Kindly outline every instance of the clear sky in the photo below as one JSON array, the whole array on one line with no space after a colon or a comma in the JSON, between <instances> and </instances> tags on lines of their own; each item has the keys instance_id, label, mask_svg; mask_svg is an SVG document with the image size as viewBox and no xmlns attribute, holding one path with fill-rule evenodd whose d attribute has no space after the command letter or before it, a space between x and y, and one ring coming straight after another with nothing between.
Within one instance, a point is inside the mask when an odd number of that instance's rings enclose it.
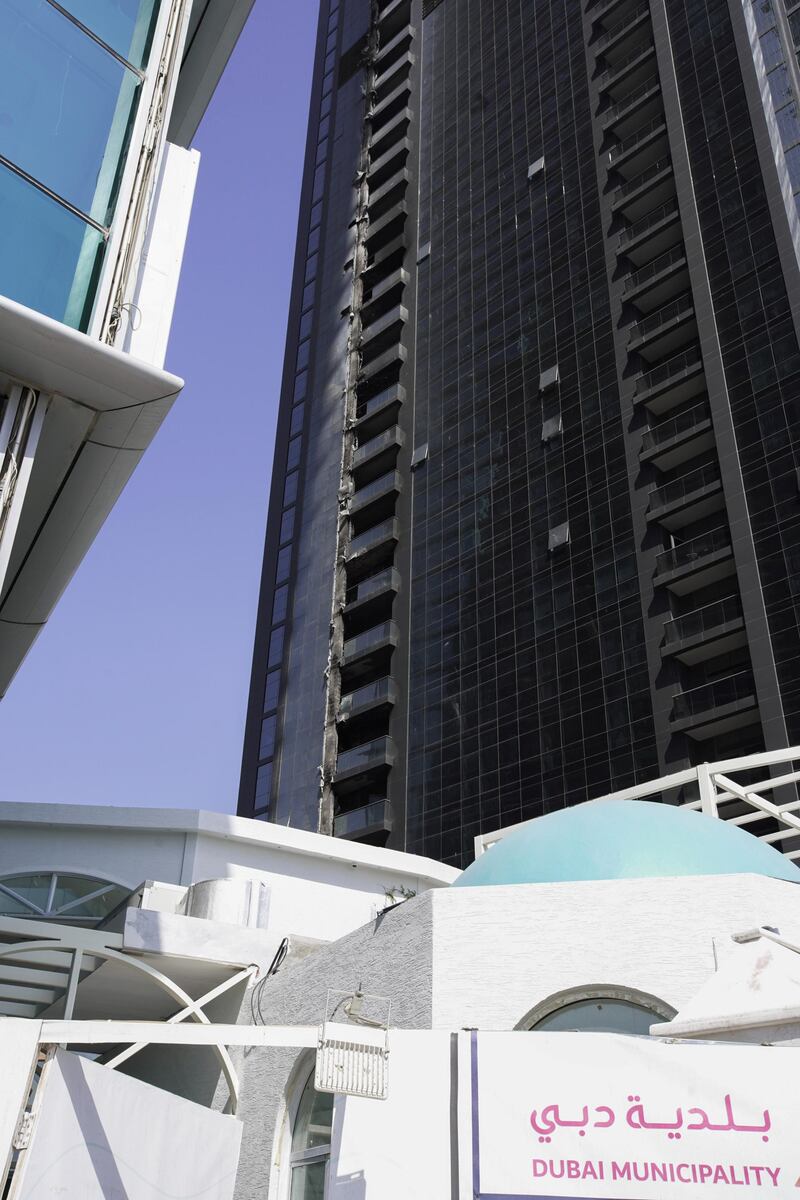
<instances>
[{"instance_id":1,"label":"clear sky","mask_svg":"<svg viewBox=\"0 0 800 1200\"><path fill-rule=\"evenodd\" d=\"M2 800L194 807L227 810L235 808L303 156L318 0L258 0L194 142L203 155L166 367L187 380L184 390L0 705Z\"/></svg>"}]
</instances>

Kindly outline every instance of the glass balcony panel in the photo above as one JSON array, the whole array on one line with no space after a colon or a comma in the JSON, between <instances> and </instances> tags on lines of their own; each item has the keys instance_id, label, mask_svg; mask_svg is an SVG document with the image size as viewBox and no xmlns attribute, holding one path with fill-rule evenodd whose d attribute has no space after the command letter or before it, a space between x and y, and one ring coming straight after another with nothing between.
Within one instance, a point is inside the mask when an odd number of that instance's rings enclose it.
<instances>
[{"instance_id":1,"label":"glass balcony panel","mask_svg":"<svg viewBox=\"0 0 800 1200\"><path fill-rule=\"evenodd\" d=\"M704 402L689 409L645 432L642 439L642 451L655 449L697 426L704 421L710 420L710 410Z\"/></svg>"},{"instance_id":2,"label":"glass balcony panel","mask_svg":"<svg viewBox=\"0 0 800 1200\"><path fill-rule=\"evenodd\" d=\"M359 489L353 494L352 501L353 507L361 507L371 499L381 496L393 490L400 490L400 476L397 471L393 470L382 475Z\"/></svg>"},{"instance_id":3,"label":"glass balcony panel","mask_svg":"<svg viewBox=\"0 0 800 1200\"><path fill-rule=\"evenodd\" d=\"M348 557L355 555L368 548L390 538L396 537L398 525L395 518L389 518L383 521L351 539L348 549Z\"/></svg>"},{"instance_id":4,"label":"glass balcony panel","mask_svg":"<svg viewBox=\"0 0 800 1200\"><path fill-rule=\"evenodd\" d=\"M339 706L339 716L347 716L352 712L371 704L390 700L392 691L392 680L388 677L383 677L341 696Z\"/></svg>"},{"instance_id":5,"label":"glass balcony panel","mask_svg":"<svg viewBox=\"0 0 800 1200\"><path fill-rule=\"evenodd\" d=\"M693 303L691 294L687 293L649 315L630 327L629 332L629 340L633 341L647 336L673 320L692 311Z\"/></svg>"},{"instance_id":6,"label":"glass balcony panel","mask_svg":"<svg viewBox=\"0 0 800 1200\"><path fill-rule=\"evenodd\" d=\"M0 165L0 210L4 216L0 224L0 293L26 306L80 330L87 328L105 244L102 234L17 175Z\"/></svg>"},{"instance_id":7,"label":"glass balcony panel","mask_svg":"<svg viewBox=\"0 0 800 1200\"><path fill-rule=\"evenodd\" d=\"M390 740L387 736L383 736L343 752L337 756L336 775L360 768L366 768L388 758L390 751Z\"/></svg>"},{"instance_id":8,"label":"glass balcony panel","mask_svg":"<svg viewBox=\"0 0 800 1200\"><path fill-rule=\"evenodd\" d=\"M675 695L673 699L672 719L677 720L702 714L731 703L746 699L755 695L755 687L752 672L744 671Z\"/></svg>"},{"instance_id":9,"label":"glass balcony panel","mask_svg":"<svg viewBox=\"0 0 800 1200\"><path fill-rule=\"evenodd\" d=\"M379 799L350 812L337 815L334 819L334 836L352 836L369 828L376 826L388 828L391 822L391 812L389 801L384 799Z\"/></svg>"},{"instance_id":10,"label":"glass balcony panel","mask_svg":"<svg viewBox=\"0 0 800 1200\"><path fill-rule=\"evenodd\" d=\"M346 603L350 604L365 600L393 588L397 590L399 586L399 575L395 568L387 567L376 574L347 589L346 596Z\"/></svg>"},{"instance_id":11,"label":"glass balcony panel","mask_svg":"<svg viewBox=\"0 0 800 1200\"><path fill-rule=\"evenodd\" d=\"M602 122L607 124L618 117L624 112L635 105L645 96L660 85L659 76L652 75L615 104L604 110L600 115Z\"/></svg>"},{"instance_id":12,"label":"glass balcony panel","mask_svg":"<svg viewBox=\"0 0 800 1200\"><path fill-rule=\"evenodd\" d=\"M685 370L701 363L700 348L694 347L671 358L639 376L636 382L635 389L637 394L648 390L670 379Z\"/></svg>"},{"instance_id":13,"label":"glass balcony panel","mask_svg":"<svg viewBox=\"0 0 800 1200\"><path fill-rule=\"evenodd\" d=\"M597 80L599 89L605 88L617 76L618 76L634 63L638 60L642 59L654 51L654 45L651 43L647 45L637 47L635 51L622 59L600 75Z\"/></svg>"},{"instance_id":14,"label":"glass balcony panel","mask_svg":"<svg viewBox=\"0 0 800 1200\"><path fill-rule=\"evenodd\" d=\"M626 292L636 289L644 283L665 271L671 266L685 260L685 247L681 244L659 256L639 269L630 273L623 281L623 285Z\"/></svg>"},{"instance_id":15,"label":"glass balcony panel","mask_svg":"<svg viewBox=\"0 0 800 1200\"><path fill-rule=\"evenodd\" d=\"M649 495L649 510L652 511L663 506L680 500L696 491L720 481L719 469L717 463L710 463L652 490Z\"/></svg>"},{"instance_id":16,"label":"glass balcony panel","mask_svg":"<svg viewBox=\"0 0 800 1200\"><path fill-rule=\"evenodd\" d=\"M730 533L727 527L722 526L688 540L659 554L656 560L656 572L661 574L690 565L718 552L729 549L731 545Z\"/></svg>"},{"instance_id":17,"label":"glass balcony panel","mask_svg":"<svg viewBox=\"0 0 800 1200\"><path fill-rule=\"evenodd\" d=\"M612 195L612 203L615 204L645 185L651 180L666 171L672 169L671 159L664 158L655 162L644 171L618 187Z\"/></svg>"},{"instance_id":18,"label":"glass balcony panel","mask_svg":"<svg viewBox=\"0 0 800 1200\"><path fill-rule=\"evenodd\" d=\"M115 51L136 67L142 67L147 59L160 6L160 0L126 0L125 4L107 0L59 0L60 5Z\"/></svg>"},{"instance_id":19,"label":"glass balcony panel","mask_svg":"<svg viewBox=\"0 0 800 1200\"><path fill-rule=\"evenodd\" d=\"M354 457L354 466L362 462L385 449L400 444L400 432L395 425L357 447Z\"/></svg>"},{"instance_id":20,"label":"glass balcony panel","mask_svg":"<svg viewBox=\"0 0 800 1200\"><path fill-rule=\"evenodd\" d=\"M349 659L356 655L364 653L388 640L397 639L398 627L394 621L386 621L345 641L343 647L343 652L345 659Z\"/></svg>"},{"instance_id":21,"label":"glass balcony panel","mask_svg":"<svg viewBox=\"0 0 800 1200\"><path fill-rule=\"evenodd\" d=\"M678 214L677 200L671 199L634 222L620 233L618 245L622 248L663 221Z\"/></svg>"},{"instance_id":22,"label":"glass balcony panel","mask_svg":"<svg viewBox=\"0 0 800 1200\"><path fill-rule=\"evenodd\" d=\"M730 596L714 602L691 613L673 619L665 624L665 641L667 645L703 634L742 617L741 603L737 596Z\"/></svg>"},{"instance_id":23,"label":"glass balcony panel","mask_svg":"<svg viewBox=\"0 0 800 1200\"><path fill-rule=\"evenodd\" d=\"M609 150L608 155L611 165L616 161L660 129L666 130L665 118L660 114L634 133L623 139Z\"/></svg>"},{"instance_id":24,"label":"glass balcony panel","mask_svg":"<svg viewBox=\"0 0 800 1200\"><path fill-rule=\"evenodd\" d=\"M613 41L629 27L649 13L649 4L645 3L636 8L599 37L595 43L595 49L599 50Z\"/></svg>"},{"instance_id":25,"label":"glass balcony panel","mask_svg":"<svg viewBox=\"0 0 800 1200\"><path fill-rule=\"evenodd\" d=\"M103 226L109 224L139 92L139 78L44 0L5 0L0 7L0 43L4 50L4 64L0 79L0 109L7 117L0 125L0 154ZM96 4L96 8L117 6Z\"/></svg>"}]
</instances>

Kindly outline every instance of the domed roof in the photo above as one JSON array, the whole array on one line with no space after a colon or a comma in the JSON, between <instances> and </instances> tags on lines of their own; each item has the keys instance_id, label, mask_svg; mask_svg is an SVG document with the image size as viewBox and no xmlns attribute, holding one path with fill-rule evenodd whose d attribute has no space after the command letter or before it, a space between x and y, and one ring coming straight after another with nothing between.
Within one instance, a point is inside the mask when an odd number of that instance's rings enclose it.
<instances>
[{"instance_id":1,"label":"domed roof","mask_svg":"<svg viewBox=\"0 0 800 1200\"><path fill-rule=\"evenodd\" d=\"M655 802L610 799L587 802L534 819L519 827L485 852L455 880L453 886L471 886L655 877L752 873L800 883L800 869L778 851L737 826L695 811Z\"/></svg>"}]
</instances>

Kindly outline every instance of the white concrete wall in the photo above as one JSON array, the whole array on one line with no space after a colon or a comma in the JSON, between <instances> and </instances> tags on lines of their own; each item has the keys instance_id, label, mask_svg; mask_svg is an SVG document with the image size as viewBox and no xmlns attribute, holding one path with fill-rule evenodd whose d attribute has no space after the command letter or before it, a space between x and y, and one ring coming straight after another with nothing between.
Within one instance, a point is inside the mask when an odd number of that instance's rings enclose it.
<instances>
[{"instance_id":1,"label":"white concrete wall","mask_svg":"<svg viewBox=\"0 0 800 1200\"><path fill-rule=\"evenodd\" d=\"M714 940L754 926L796 921L800 912L800 890L794 884L755 875L660 878L451 889L433 894L433 1026L454 1029L467 1026L501 1030L516 1027L533 1007L559 991L585 985L618 984L657 996L677 1010L689 1000L715 969Z\"/></svg>"}]
</instances>

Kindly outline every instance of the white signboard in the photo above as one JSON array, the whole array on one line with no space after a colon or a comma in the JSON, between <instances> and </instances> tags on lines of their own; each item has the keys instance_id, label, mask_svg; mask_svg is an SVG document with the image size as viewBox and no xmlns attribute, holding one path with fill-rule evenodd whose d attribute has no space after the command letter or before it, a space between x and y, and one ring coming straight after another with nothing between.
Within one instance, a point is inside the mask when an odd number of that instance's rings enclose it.
<instances>
[{"instance_id":1,"label":"white signboard","mask_svg":"<svg viewBox=\"0 0 800 1200\"><path fill-rule=\"evenodd\" d=\"M800 1200L800 1054L796 1049L688 1043L662 1043L651 1039L592 1033L472 1033L459 1035L459 1193L463 1200L540 1200L545 1197L654 1200L736 1197L790 1197Z\"/></svg>"}]
</instances>

